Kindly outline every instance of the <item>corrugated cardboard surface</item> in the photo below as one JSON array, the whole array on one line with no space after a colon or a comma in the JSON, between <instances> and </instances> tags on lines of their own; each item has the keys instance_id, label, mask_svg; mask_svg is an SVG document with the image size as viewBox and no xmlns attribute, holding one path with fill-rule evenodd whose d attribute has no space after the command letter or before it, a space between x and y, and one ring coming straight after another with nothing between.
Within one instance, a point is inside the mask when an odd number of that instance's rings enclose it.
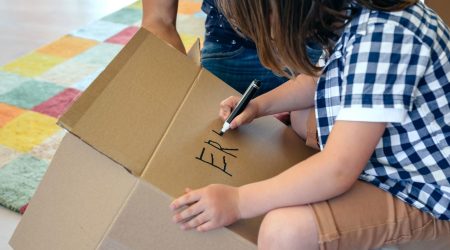
<instances>
[{"instance_id":1,"label":"corrugated cardboard surface","mask_svg":"<svg viewBox=\"0 0 450 250\"><path fill-rule=\"evenodd\" d=\"M106 69L74 104L66 114L61 118L60 123L88 143L129 169L136 175L139 176L187 92L193 83L200 69L192 60L166 44L147 31L141 29Z\"/></svg>"},{"instance_id":2,"label":"corrugated cardboard surface","mask_svg":"<svg viewBox=\"0 0 450 250\"><path fill-rule=\"evenodd\" d=\"M142 176L146 180L173 196L181 195L185 187L199 188L213 182L237 185L266 179L277 174L310 155L315 151L305 146L303 141L297 136L293 130L272 117L261 118L236 130L230 130L221 137L213 131L219 132L224 123L218 118L219 102L235 92L207 71L201 71L198 80L169 127L159 146L153 154ZM202 159L209 162L214 159L214 165L222 167L227 163L227 173L206 163L199 160L203 147L205 150ZM220 147L226 149L221 151Z\"/></svg>"},{"instance_id":3,"label":"corrugated cardboard surface","mask_svg":"<svg viewBox=\"0 0 450 250\"><path fill-rule=\"evenodd\" d=\"M450 25L450 5L448 1L449 0L426 0L425 3L434 10L438 13L438 14L444 21L447 25Z\"/></svg>"},{"instance_id":4,"label":"corrugated cardboard surface","mask_svg":"<svg viewBox=\"0 0 450 250\"><path fill-rule=\"evenodd\" d=\"M209 72L203 70L188 97L177 114L163 139L153 155L142 177L165 192L174 197L181 195L185 187L198 188L213 183L222 183L237 186L269 178L277 174L312 154L314 150L308 149L295 133L279 121L272 117L268 117L255 120L254 122L235 131L230 131L221 137L212 130L219 131L223 123L217 116L220 101L232 93L230 89ZM256 243L260 221L256 219L238 223L229 228L246 238ZM230 150L219 150L225 148Z\"/></svg>"},{"instance_id":5,"label":"corrugated cardboard surface","mask_svg":"<svg viewBox=\"0 0 450 250\"><path fill-rule=\"evenodd\" d=\"M123 202L130 193L137 180L124 169L71 134L67 134L63 140L45 176L29 206L29 210L25 213L12 238L10 244L16 249L40 249L44 250L53 249L72 249L76 250L89 249L95 249L122 206Z\"/></svg>"},{"instance_id":6,"label":"corrugated cardboard surface","mask_svg":"<svg viewBox=\"0 0 450 250\"><path fill-rule=\"evenodd\" d=\"M190 49L187 54L187 57L191 59L196 65L200 67L201 65L201 46L200 39L197 39Z\"/></svg>"},{"instance_id":7,"label":"corrugated cardboard surface","mask_svg":"<svg viewBox=\"0 0 450 250\"><path fill-rule=\"evenodd\" d=\"M173 223L168 223L171 219L172 213L168 208L172 198L163 192L157 189L145 181L139 181L129 199L127 200L126 205L114 223L114 225L105 237L98 249L110 250L113 249L158 249L162 250L206 249L224 250L235 249L256 249L255 245L247 241L228 230L224 229L219 229L204 233L197 232L193 230L189 231L182 231Z\"/></svg>"},{"instance_id":8,"label":"corrugated cardboard surface","mask_svg":"<svg viewBox=\"0 0 450 250\"><path fill-rule=\"evenodd\" d=\"M175 224L167 217L169 197L181 195L185 187L197 188L213 183L222 183L237 186L272 177L315 152L308 148L293 131L274 118L268 117L255 120L252 124L227 133L222 137L217 134L223 124L218 117L219 102L236 92L190 59L144 30L140 30L114 61L61 119L60 123L79 138L69 134L59 149L51 167L14 236L12 243L19 249L26 249L42 239L38 249L52 248L60 249L94 249L100 242L105 247L123 248L146 247L154 249L155 238L161 248L170 243L175 247L190 246L194 249L211 249L196 245L204 237L217 238L215 242L231 249L252 245L248 240L255 244L260 223L258 219L240 221L229 227L234 233L224 229L202 234L190 232L185 235L181 231L175 231ZM140 184L132 191L137 180L146 181L146 185ZM183 234L174 240L172 234ZM143 193L155 199L151 202ZM167 195L157 193L155 187ZM145 224L140 220L153 221ZM147 238L141 231L148 232ZM83 192L72 197L79 190ZM108 207L103 213L103 205ZM122 166L133 173L125 171ZM189 242L181 242L182 238ZM28 237L27 243L22 242Z\"/></svg>"},{"instance_id":9,"label":"corrugated cardboard surface","mask_svg":"<svg viewBox=\"0 0 450 250\"><path fill-rule=\"evenodd\" d=\"M120 166L71 134L67 134L63 140L59 149L34 199L19 225L10 243L16 249L129 249L256 249L255 245L226 229L220 229L205 233L199 233L194 231L186 232L179 229L171 220L172 211L168 208L172 198L149 184L130 174Z\"/></svg>"}]
</instances>

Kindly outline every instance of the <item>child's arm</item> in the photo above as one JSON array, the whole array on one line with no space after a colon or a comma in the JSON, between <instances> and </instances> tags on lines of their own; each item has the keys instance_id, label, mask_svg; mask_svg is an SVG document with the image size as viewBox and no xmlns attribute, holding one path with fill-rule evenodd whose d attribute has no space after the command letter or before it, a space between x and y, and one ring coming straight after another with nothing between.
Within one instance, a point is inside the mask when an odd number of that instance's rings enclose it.
<instances>
[{"instance_id":1,"label":"child's arm","mask_svg":"<svg viewBox=\"0 0 450 250\"><path fill-rule=\"evenodd\" d=\"M241 125L249 123L254 119L260 117L279 113L287 111L292 111L314 107L314 95L316 88L316 84L317 78L303 74L300 74L297 78L290 80L271 91L260 96L251 101L243 112L233 120L230 127L233 129ZM233 109L241 97L232 96L222 102L219 115L225 121Z\"/></svg>"},{"instance_id":2,"label":"child's arm","mask_svg":"<svg viewBox=\"0 0 450 250\"><path fill-rule=\"evenodd\" d=\"M385 123L337 121L334 126L323 151L314 155L306 160L297 164L280 174L270 179L236 188L223 185L212 185L190 192L174 201L171 205L172 210L188 205L188 208L174 215L175 222L180 223L181 227L185 229L193 228L202 231L228 225L240 218L251 218L265 213L276 208L300 205L326 200L346 192L355 182L366 165L385 129Z\"/></svg>"},{"instance_id":3,"label":"child's arm","mask_svg":"<svg viewBox=\"0 0 450 250\"><path fill-rule=\"evenodd\" d=\"M346 121L337 121L334 126L323 151L312 156L306 160L295 165L277 176L267 180L243 186L239 188L239 209L241 214L241 218L247 218L257 216L279 207L292 206L313 203L329 199L339 195L347 191L355 182L367 163L382 135L385 129L385 123L356 122Z\"/></svg>"},{"instance_id":4,"label":"child's arm","mask_svg":"<svg viewBox=\"0 0 450 250\"><path fill-rule=\"evenodd\" d=\"M303 74L299 74L296 78L285 83L273 90L255 99L258 106L258 117L275 114L282 112L299 110L314 107L314 97L317 85L317 78Z\"/></svg>"}]
</instances>

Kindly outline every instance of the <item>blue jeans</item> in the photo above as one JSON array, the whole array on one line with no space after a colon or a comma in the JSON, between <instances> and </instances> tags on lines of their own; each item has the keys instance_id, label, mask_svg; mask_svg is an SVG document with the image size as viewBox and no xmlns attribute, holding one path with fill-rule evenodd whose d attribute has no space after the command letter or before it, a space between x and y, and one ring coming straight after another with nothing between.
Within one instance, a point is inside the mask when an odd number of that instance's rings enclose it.
<instances>
[{"instance_id":1,"label":"blue jeans","mask_svg":"<svg viewBox=\"0 0 450 250\"><path fill-rule=\"evenodd\" d=\"M254 79L257 79L261 81L261 87L257 94L259 95L269 91L277 87L288 80L288 79L276 75L261 65L255 48L246 48L238 43L234 44L224 44L206 40L202 49L202 53L201 60L203 67L211 72L230 86L242 94Z\"/></svg>"},{"instance_id":2,"label":"blue jeans","mask_svg":"<svg viewBox=\"0 0 450 250\"><path fill-rule=\"evenodd\" d=\"M206 40L202 49L202 53L201 60L203 67L207 69L234 89L241 93L245 92L249 84L255 79L259 79L262 83L261 87L257 94L260 95L269 91L277 87L289 79L275 75L272 71L262 66L258 57L256 49L245 47L238 43L234 44L227 44ZM313 44L307 47L307 53L313 63L317 62L322 54L322 50Z\"/></svg>"},{"instance_id":3,"label":"blue jeans","mask_svg":"<svg viewBox=\"0 0 450 250\"><path fill-rule=\"evenodd\" d=\"M202 9L207 15L205 23L205 40L203 48L201 61L203 66L237 91L243 93L254 79L260 80L262 84L257 96L277 87L289 79L277 76L269 70L262 66L258 57L255 45L252 41L243 38L238 35L217 8L214 0L203 0ZM313 46L307 48L311 61L316 62L322 53L321 49Z\"/></svg>"}]
</instances>

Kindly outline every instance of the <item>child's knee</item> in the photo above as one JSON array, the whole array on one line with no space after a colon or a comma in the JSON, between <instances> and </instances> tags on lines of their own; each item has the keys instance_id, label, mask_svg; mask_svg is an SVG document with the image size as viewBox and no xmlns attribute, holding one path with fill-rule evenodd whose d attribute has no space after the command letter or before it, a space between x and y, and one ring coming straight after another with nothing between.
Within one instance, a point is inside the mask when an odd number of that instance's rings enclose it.
<instances>
[{"instance_id":1,"label":"child's knee","mask_svg":"<svg viewBox=\"0 0 450 250\"><path fill-rule=\"evenodd\" d=\"M312 211L308 206L300 206L298 207L280 208L271 211L265 216L260 228L258 239L258 243L259 249L296 249L302 246L312 246L317 245L317 232Z\"/></svg>"}]
</instances>

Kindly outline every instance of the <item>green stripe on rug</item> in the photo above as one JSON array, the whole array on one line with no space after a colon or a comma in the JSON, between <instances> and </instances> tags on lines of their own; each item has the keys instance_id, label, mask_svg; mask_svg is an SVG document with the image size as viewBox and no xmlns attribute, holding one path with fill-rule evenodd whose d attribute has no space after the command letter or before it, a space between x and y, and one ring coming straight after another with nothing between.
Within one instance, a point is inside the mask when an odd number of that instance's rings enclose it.
<instances>
[{"instance_id":1,"label":"green stripe on rug","mask_svg":"<svg viewBox=\"0 0 450 250\"><path fill-rule=\"evenodd\" d=\"M0 204L19 213L19 209L29 201L33 195L38 185L47 169L48 163L29 155L24 154L18 157L0 169Z\"/></svg>"}]
</instances>

